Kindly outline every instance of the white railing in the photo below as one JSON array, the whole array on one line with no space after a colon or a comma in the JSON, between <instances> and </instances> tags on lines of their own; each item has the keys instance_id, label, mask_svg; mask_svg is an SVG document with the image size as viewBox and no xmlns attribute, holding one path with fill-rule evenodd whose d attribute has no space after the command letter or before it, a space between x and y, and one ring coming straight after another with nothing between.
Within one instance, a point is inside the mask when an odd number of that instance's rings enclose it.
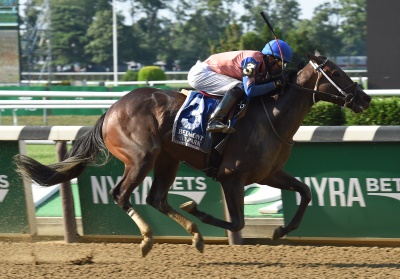
<instances>
[{"instance_id":1,"label":"white railing","mask_svg":"<svg viewBox=\"0 0 400 279\"><path fill-rule=\"evenodd\" d=\"M51 72L51 75L58 76L98 76L102 75L107 76L113 76L115 72ZM30 75L33 76L46 76L50 73L46 72L45 73L37 72L22 72L21 74L24 76ZM173 75L178 75L182 74L187 75L188 71L165 71L166 76ZM116 74L120 75L124 75L127 73L125 72L119 72ZM355 72L359 72L361 71L355 70L352 71Z\"/></svg>"},{"instance_id":2,"label":"white railing","mask_svg":"<svg viewBox=\"0 0 400 279\"><path fill-rule=\"evenodd\" d=\"M386 97L395 96L400 96L400 89L384 89L374 90L370 89L372 90L364 90L368 95L373 96L388 96Z\"/></svg>"},{"instance_id":3,"label":"white railing","mask_svg":"<svg viewBox=\"0 0 400 279\"><path fill-rule=\"evenodd\" d=\"M44 119L44 123L47 123L47 109L64 109L73 108L80 109L84 108L89 109L102 109L104 111L117 101L115 98L120 98L130 91L120 92L88 92L66 91L16 91L0 90L0 97L20 97L20 100L0 100L0 126L1 124L1 110L8 109L12 109L13 113L14 125L18 125L17 110L20 109L44 109L43 115ZM365 92L371 96L400 96L400 89L388 89L384 90L365 90ZM47 100L52 97L86 98L101 98L102 100ZM42 97L44 100L31 100L32 97Z\"/></svg>"},{"instance_id":4,"label":"white railing","mask_svg":"<svg viewBox=\"0 0 400 279\"><path fill-rule=\"evenodd\" d=\"M118 92L96 92L62 91L35 91L13 90L0 90L0 98L3 97L71 97L78 98L89 97L98 98L96 97L103 98L119 98L128 93L130 91Z\"/></svg>"},{"instance_id":5,"label":"white railing","mask_svg":"<svg viewBox=\"0 0 400 279\"><path fill-rule=\"evenodd\" d=\"M124 82L122 81L118 81L116 85L114 81L107 81L103 82L95 81L85 81L84 83L87 85L98 85L101 83L105 85L105 86L122 85L145 85L153 87L153 86L160 85L184 84L188 84L187 80L168 80L166 81L128 81ZM49 82L50 81L42 80L29 80L31 81L26 80L22 80L20 84L49 84L47 83L54 84L59 84L63 82L60 80L53 80Z\"/></svg>"},{"instance_id":6,"label":"white railing","mask_svg":"<svg viewBox=\"0 0 400 279\"><path fill-rule=\"evenodd\" d=\"M20 97L20 100L0 100L0 109L15 109L48 108L107 108L117 101L115 100L103 100L108 98L119 98L130 92L129 91L119 92L89 92L55 91L16 91L0 90L0 97ZM371 96L400 96L400 89L388 89L384 90L365 90L365 92ZM84 98L101 98L102 100L49 100L45 98L57 98L55 97ZM42 97L44 100L31 100L30 97Z\"/></svg>"},{"instance_id":7,"label":"white railing","mask_svg":"<svg viewBox=\"0 0 400 279\"><path fill-rule=\"evenodd\" d=\"M117 92L98 92L64 91L35 91L13 90L0 90L0 97L21 97L21 100L0 100L0 109L4 105L8 105L16 103L22 104L21 101L27 101L32 102L36 100L27 100L26 97L32 97L53 98L59 97L82 98L88 97L93 98L119 98L130 92L129 91ZM377 90L363 90L371 96L400 96L400 89L381 89ZM87 100L94 102L98 100ZM48 102L53 100L45 100ZM67 101L63 100L64 104ZM79 101L85 101L83 100L76 100Z\"/></svg>"},{"instance_id":8,"label":"white railing","mask_svg":"<svg viewBox=\"0 0 400 279\"><path fill-rule=\"evenodd\" d=\"M0 100L0 109L47 109L84 108L108 108L118 100Z\"/></svg>"}]
</instances>

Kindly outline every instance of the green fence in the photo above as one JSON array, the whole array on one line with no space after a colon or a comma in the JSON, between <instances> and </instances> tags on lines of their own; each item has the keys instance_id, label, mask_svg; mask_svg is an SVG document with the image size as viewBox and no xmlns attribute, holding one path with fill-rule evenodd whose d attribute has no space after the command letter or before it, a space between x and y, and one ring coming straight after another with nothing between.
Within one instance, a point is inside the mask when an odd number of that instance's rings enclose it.
<instances>
[{"instance_id":1,"label":"green fence","mask_svg":"<svg viewBox=\"0 0 400 279\"><path fill-rule=\"evenodd\" d=\"M296 142L285 169L310 187L313 195L312 199L299 228L288 235L289 238L305 238L377 239L400 240L400 227L398 215L400 211L400 165L397 160L400 156L400 127L396 126L366 127L319 127L310 136L310 127L300 130L299 136L295 137L297 141L302 137L305 142ZM84 234L88 236L142 236L134 223L112 199L109 192L116 184L123 172L123 164L115 159L101 167L90 167L78 180ZM21 233L31 233L28 209L30 196L25 197L27 193L11 162L14 155L19 153L18 141L26 132L16 133L15 129L2 132L0 162L0 234ZM179 209L179 205L189 200L197 201L200 209L223 219L224 215L222 196L220 184L182 163L176 179L169 192L169 204L198 224L204 236L226 238L226 231L203 223ZM185 230L173 221L144 202L153 180L151 173L132 194L131 200L137 210L152 227L156 236L189 236ZM286 225L296 212L300 199L294 192L282 191L284 221ZM359 134L365 134L357 139L349 140ZM322 142L327 139L332 142Z\"/></svg>"},{"instance_id":2,"label":"green fence","mask_svg":"<svg viewBox=\"0 0 400 279\"><path fill-rule=\"evenodd\" d=\"M400 238L400 225L398 215L400 211L400 142L345 142L327 143L309 142L296 144L285 169L310 187L312 192L312 201L307 210L300 227L288 235L289 237L366 238ZM299 203L299 197L292 192L282 191L283 206L285 225L292 218Z\"/></svg>"},{"instance_id":3,"label":"green fence","mask_svg":"<svg viewBox=\"0 0 400 279\"><path fill-rule=\"evenodd\" d=\"M0 229L0 234L30 234L31 232L29 222L25 190L23 182L21 178L15 171L15 166L11 163L14 155L19 153L19 141L0 141L0 146L1 150L0 155L0 218L1 222ZM28 196L27 199L32 199L32 196Z\"/></svg>"},{"instance_id":4,"label":"green fence","mask_svg":"<svg viewBox=\"0 0 400 279\"><path fill-rule=\"evenodd\" d=\"M84 233L85 236L95 235L124 236L142 236L136 225L120 207L116 204L109 194L110 190L114 187L122 174L124 169L121 162L114 159L102 167L90 167L82 176L78 178L79 192L81 203L82 220ZM207 237L226 237L226 231L220 228L201 223L202 222L179 209L179 205L190 200L195 200L199 205L199 209L206 211L221 219L224 219L224 214L221 188L219 184L215 182L210 178L203 176L201 172L193 170L182 163L178 172L177 177L169 192L168 199L170 205L197 224L202 234ZM135 208L139 213L149 224L153 230L154 236L189 236L188 232L174 221L146 204L145 200L153 179L151 174L145 178L143 182L132 194L131 201Z\"/></svg>"}]
</instances>

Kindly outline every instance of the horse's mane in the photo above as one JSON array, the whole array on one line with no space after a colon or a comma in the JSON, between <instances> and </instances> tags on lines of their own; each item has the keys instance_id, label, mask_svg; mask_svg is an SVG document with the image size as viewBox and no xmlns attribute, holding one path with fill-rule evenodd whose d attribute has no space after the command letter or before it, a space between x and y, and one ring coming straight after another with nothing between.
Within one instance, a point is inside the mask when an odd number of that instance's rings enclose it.
<instances>
[{"instance_id":1,"label":"horse's mane","mask_svg":"<svg viewBox=\"0 0 400 279\"><path fill-rule=\"evenodd\" d=\"M297 75L299 71L300 71L307 65L309 60L305 58L301 58L297 63L292 63L289 67L284 70L284 74L289 77L289 81L290 80L294 77L293 76ZM322 55L317 51L316 50L315 55L318 56L323 59L326 59L326 57Z\"/></svg>"}]
</instances>

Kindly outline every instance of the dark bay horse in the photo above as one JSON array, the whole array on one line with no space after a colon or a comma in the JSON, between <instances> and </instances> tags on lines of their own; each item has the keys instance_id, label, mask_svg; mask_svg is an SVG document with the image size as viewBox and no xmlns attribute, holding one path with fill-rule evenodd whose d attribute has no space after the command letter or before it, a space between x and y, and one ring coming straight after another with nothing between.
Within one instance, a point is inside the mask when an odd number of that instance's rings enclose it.
<instances>
[{"instance_id":1,"label":"dark bay horse","mask_svg":"<svg viewBox=\"0 0 400 279\"><path fill-rule=\"evenodd\" d=\"M201 253L204 248L204 240L196 225L171 207L167 201L168 190L174 181L180 162L184 161L194 168L201 170L207 169L207 154L172 142L172 128L175 117L186 97L181 93L153 88L140 88L128 93L113 105L97 122L93 128L77 140L64 161L46 166L24 155L17 155L15 161L19 170L23 175L41 185L48 186L67 181L80 175L89 164L95 164L99 152L111 153L126 165L122 178L110 192L114 200L133 220L139 228L143 236L141 247L142 255L146 256L153 244L152 230L136 211L130 201L130 195L152 169L154 174L154 180L148 195L146 202L184 227L193 237L193 244ZM276 100L263 96L251 99L245 116L236 122L236 132L230 135L223 154L222 162L217 173L217 180L221 183L231 221L220 220L207 213L200 211L193 201L185 202L181 208L199 218L202 222L236 232L244 228L244 186L254 183L262 184L286 190L297 191L301 196L301 202L295 215L286 227L278 227L273 234L273 240L282 237L299 226L311 197L310 188L283 170L292 148L292 139L313 104L318 101L327 101L343 107L347 107L359 114L368 107L371 99L348 75L332 62L317 53L309 56L310 61L304 68L291 77L289 84Z\"/></svg>"}]
</instances>

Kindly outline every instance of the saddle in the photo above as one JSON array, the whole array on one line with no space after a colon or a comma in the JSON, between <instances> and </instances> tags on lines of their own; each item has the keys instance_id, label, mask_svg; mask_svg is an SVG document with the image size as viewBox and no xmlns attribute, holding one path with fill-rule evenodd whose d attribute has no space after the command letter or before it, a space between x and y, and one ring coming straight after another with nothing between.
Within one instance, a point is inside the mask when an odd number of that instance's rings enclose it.
<instances>
[{"instance_id":1,"label":"saddle","mask_svg":"<svg viewBox=\"0 0 400 279\"><path fill-rule=\"evenodd\" d=\"M222 161L222 156L223 152L231 134L215 133L210 133L211 142L211 146L210 150L207 154L206 168L202 170L208 176L212 178L216 181L218 170ZM226 120L230 126L234 126L237 120L241 118L245 115L247 108L247 100L244 98L237 102L228 115ZM218 99L218 102L223 98L221 97L210 95L204 92L199 92L208 98ZM182 88L181 93L187 96L191 92Z\"/></svg>"}]
</instances>

